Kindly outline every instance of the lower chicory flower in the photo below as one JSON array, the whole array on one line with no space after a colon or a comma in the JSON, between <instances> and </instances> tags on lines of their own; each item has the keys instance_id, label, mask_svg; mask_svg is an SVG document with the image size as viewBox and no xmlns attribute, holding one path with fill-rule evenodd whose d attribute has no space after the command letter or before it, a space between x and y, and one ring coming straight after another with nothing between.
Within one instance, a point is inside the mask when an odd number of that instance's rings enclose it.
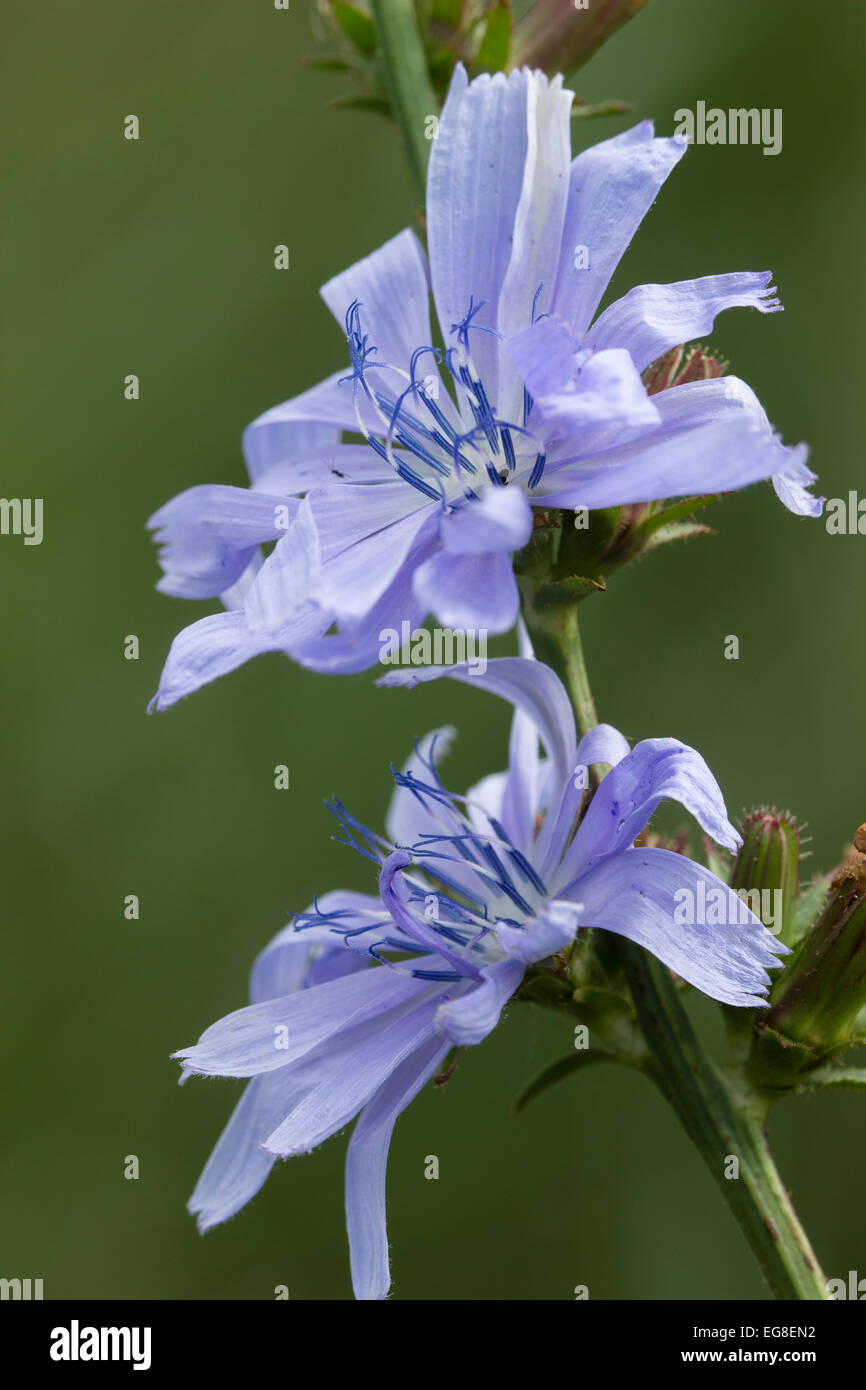
<instances>
[{"instance_id":1,"label":"lower chicory flower","mask_svg":"<svg viewBox=\"0 0 866 1390\"><path fill-rule=\"evenodd\" d=\"M334 892L320 899L277 935L253 965L250 1005L213 1024L193 1047L178 1052L185 1073L252 1078L195 1189L190 1205L203 1231L233 1215L259 1191L276 1158L310 1151L357 1116L346 1165L346 1209L354 1290L359 1299L384 1299L390 1286L385 1214L387 1148L396 1118L439 1069L451 1046L476 1045L488 1035L532 966L569 947L582 927L612 931L644 946L684 979L715 999L741 1007L762 1005L781 946L719 879L683 855L634 844L663 797L679 800L718 843L732 850L739 842L716 782L697 751L671 738L643 740L632 751L617 730L603 724L577 742L569 700L556 674L540 663L523 657L492 660L484 676L471 675L469 665L391 673L382 684L411 684L445 675L484 687L515 705L508 771L488 777L462 797L446 791L436 768L451 731L429 734L396 777L385 837L363 827L337 801L330 806L349 843L376 866L378 893ZM682 891L731 899L730 926L677 926ZM584 799L578 769L601 762L612 767L574 830Z\"/></svg>"}]
</instances>

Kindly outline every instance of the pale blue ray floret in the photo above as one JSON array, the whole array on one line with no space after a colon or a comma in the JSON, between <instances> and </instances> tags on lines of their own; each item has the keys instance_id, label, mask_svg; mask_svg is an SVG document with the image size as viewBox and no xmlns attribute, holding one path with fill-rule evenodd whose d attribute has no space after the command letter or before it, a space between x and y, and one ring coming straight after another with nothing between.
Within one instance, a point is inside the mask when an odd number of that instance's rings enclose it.
<instances>
[{"instance_id":1,"label":"pale blue ray floret","mask_svg":"<svg viewBox=\"0 0 866 1390\"><path fill-rule=\"evenodd\" d=\"M634 845L662 798L679 801L713 839L730 850L739 844L714 777L697 751L671 738L643 740L632 749L611 726L601 725L577 742L568 695L552 670L528 658L500 658L479 677L468 664L389 674L381 683L409 685L445 676L483 687L514 705L507 772L489 776L462 797L447 790L436 769L451 731L429 734L395 778L385 837L364 827L337 801L330 805L348 843L370 861L378 878L376 893L337 891L325 895L283 929L254 963L250 1004L208 1028L196 1045L178 1053L184 1073L251 1078L189 1201L203 1231L233 1216L260 1190L276 1158L308 1152L357 1117L346 1162L346 1213L354 1291L361 1300L385 1298L390 1285L385 1213L385 1178L389 1143L396 1117L439 1070L451 1047L480 1044L533 967L551 968L589 926L635 941L698 989L727 1005L762 1006L777 956L786 950L725 884L685 854ZM676 909L684 893L696 901L713 894L724 910L682 926ZM584 771L593 763L612 768L586 807Z\"/></svg>"},{"instance_id":2,"label":"pale blue ray floret","mask_svg":"<svg viewBox=\"0 0 866 1390\"><path fill-rule=\"evenodd\" d=\"M570 157L571 93L539 72L524 70L469 80L458 66L431 148L426 204L429 255L408 229L325 285L321 294L347 335L351 367L257 418L243 436L251 487L198 486L180 495L152 516L167 593L190 598L220 597L227 608L182 630L172 646L154 704L161 709L261 652L281 651L314 670L359 671L376 664L382 629L421 624L431 614L445 627L507 631L515 622L519 600L510 558L531 535L534 508L599 508L726 491L769 477L786 507L803 515L819 514L804 446L784 447L751 389L735 376L692 381L649 395L640 374L669 348L707 335L720 311L740 305L771 313L781 307L767 272L742 272L635 288L597 315L598 306L622 254L687 145L681 137L655 138L649 121ZM443 345L436 348L430 321L431 292Z\"/></svg>"}]
</instances>

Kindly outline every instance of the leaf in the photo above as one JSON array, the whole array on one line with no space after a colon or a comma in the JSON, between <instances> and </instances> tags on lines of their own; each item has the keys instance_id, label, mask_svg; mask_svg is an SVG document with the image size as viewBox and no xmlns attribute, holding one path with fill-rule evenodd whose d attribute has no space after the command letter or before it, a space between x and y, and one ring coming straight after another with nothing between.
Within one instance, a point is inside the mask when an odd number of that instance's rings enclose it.
<instances>
[{"instance_id":1,"label":"leaf","mask_svg":"<svg viewBox=\"0 0 866 1390\"><path fill-rule=\"evenodd\" d=\"M488 17L485 31L473 66L475 71L497 72L506 68L508 64L511 38L511 16L509 0L497 0Z\"/></svg>"},{"instance_id":2,"label":"leaf","mask_svg":"<svg viewBox=\"0 0 866 1390\"><path fill-rule=\"evenodd\" d=\"M596 1063L617 1060L613 1054L604 1049L596 1047L588 1050L579 1050L548 1065L529 1082L517 1096L512 1107L511 1114L516 1117L531 1101L555 1084Z\"/></svg>"},{"instance_id":3,"label":"leaf","mask_svg":"<svg viewBox=\"0 0 866 1390\"><path fill-rule=\"evenodd\" d=\"M330 0L336 21L352 44L367 57L375 51L377 44L377 33L373 19L345 0Z\"/></svg>"}]
</instances>

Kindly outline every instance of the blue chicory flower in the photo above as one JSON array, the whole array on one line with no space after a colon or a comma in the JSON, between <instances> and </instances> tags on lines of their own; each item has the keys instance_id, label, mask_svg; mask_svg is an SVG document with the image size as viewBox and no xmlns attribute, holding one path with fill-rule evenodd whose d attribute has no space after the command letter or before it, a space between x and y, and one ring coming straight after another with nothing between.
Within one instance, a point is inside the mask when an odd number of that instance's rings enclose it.
<instances>
[{"instance_id":1,"label":"blue chicory flower","mask_svg":"<svg viewBox=\"0 0 866 1390\"><path fill-rule=\"evenodd\" d=\"M655 138L649 121L570 158L571 91L537 71L523 70L473 80L458 66L432 147L425 204L430 257L408 229L323 287L322 297L346 332L351 367L259 417L243 435L251 487L199 486L181 494L150 518L161 549L162 591L188 598L222 597L228 611L192 623L173 643L154 704L161 709L261 652L280 650L317 671L356 672L376 663L383 629L420 626L431 612L444 627L505 632L515 623L519 600L510 557L531 535L534 508L600 508L738 488L771 476L784 504L797 513L818 515L822 503L808 494L807 446L783 447L752 390L735 376L685 383L650 397L640 375L661 353L711 331L717 313L737 305L772 313L781 307L768 273L743 272L635 288L594 317L611 275L666 178L688 147L683 137ZM445 351L434 346L429 310L431 288ZM264 562L259 546L277 542ZM348 432L365 442L340 442Z\"/></svg>"},{"instance_id":2,"label":"blue chicory flower","mask_svg":"<svg viewBox=\"0 0 866 1390\"><path fill-rule=\"evenodd\" d=\"M339 891L324 896L279 933L254 963L250 1004L209 1027L196 1045L176 1054L188 1074L251 1078L189 1202L203 1232L232 1216L260 1190L275 1160L310 1151L358 1116L346 1161L346 1213L356 1298L384 1299L390 1286L385 1217L386 1161L395 1119L439 1069L450 1047L479 1044L495 1026L529 967L570 946L580 928L593 926L634 940L703 992L732 1006L761 1006L782 946L719 878L681 854L633 844L664 797L678 799L717 842L732 849L739 845L717 784L699 753L671 738L643 740L633 750L611 726L601 725L577 743L568 697L554 672L529 658L491 660L485 676L471 675L470 664L388 674L382 684L407 684L444 675L486 688L515 705L508 772L487 777L464 797L447 792L436 769L451 730L427 735L396 779L385 838L362 826L337 802L332 807L349 843L375 865L378 893ZM723 903L727 926L677 925L676 907L684 891ZM596 762L612 766L573 835L582 795L576 769Z\"/></svg>"}]
</instances>

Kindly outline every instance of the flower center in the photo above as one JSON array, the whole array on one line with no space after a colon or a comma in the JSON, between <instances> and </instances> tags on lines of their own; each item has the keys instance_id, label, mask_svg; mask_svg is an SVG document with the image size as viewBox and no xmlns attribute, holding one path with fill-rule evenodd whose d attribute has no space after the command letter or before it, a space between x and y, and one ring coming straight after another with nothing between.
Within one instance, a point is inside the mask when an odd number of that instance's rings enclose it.
<instances>
[{"instance_id":1,"label":"flower center","mask_svg":"<svg viewBox=\"0 0 866 1390\"><path fill-rule=\"evenodd\" d=\"M517 849L498 820L487 815L488 829L479 829L461 807L467 800L444 790L432 757L417 750L425 771L425 779L391 768L396 786L417 800L426 829L417 831L412 844L396 847L355 819L336 798L327 805L343 831L341 840L376 865L380 873L381 911L337 910L323 913L317 903L311 912L295 915L295 929L326 925L352 949L365 951L383 964L422 979L461 979L477 975L482 967L503 957L494 932L497 922L522 929L535 916L548 897L546 886L526 856ZM393 961L387 953L405 957Z\"/></svg>"},{"instance_id":2,"label":"flower center","mask_svg":"<svg viewBox=\"0 0 866 1390\"><path fill-rule=\"evenodd\" d=\"M408 371L378 359L378 350L361 330L361 303L354 300L347 311L345 323L352 373L342 380L353 382L355 414L359 431L372 449L405 481L445 509L478 499L477 487L488 484L499 487L520 479L531 490L542 477L546 459L526 424L533 402L525 390L521 423L500 420L474 364L469 343L469 329L496 334L494 330L472 322L484 304L471 301L465 317L450 328L454 343L443 351L432 345L420 345L412 354ZM455 386L456 406L449 396L446 409L439 400L439 372L423 376L418 365L429 354L439 366L443 361ZM381 429L371 428L361 409L364 399L381 422ZM404 383L399 391L389 391L381 378L388 372Z\"/></svg>"}]
</instances>

